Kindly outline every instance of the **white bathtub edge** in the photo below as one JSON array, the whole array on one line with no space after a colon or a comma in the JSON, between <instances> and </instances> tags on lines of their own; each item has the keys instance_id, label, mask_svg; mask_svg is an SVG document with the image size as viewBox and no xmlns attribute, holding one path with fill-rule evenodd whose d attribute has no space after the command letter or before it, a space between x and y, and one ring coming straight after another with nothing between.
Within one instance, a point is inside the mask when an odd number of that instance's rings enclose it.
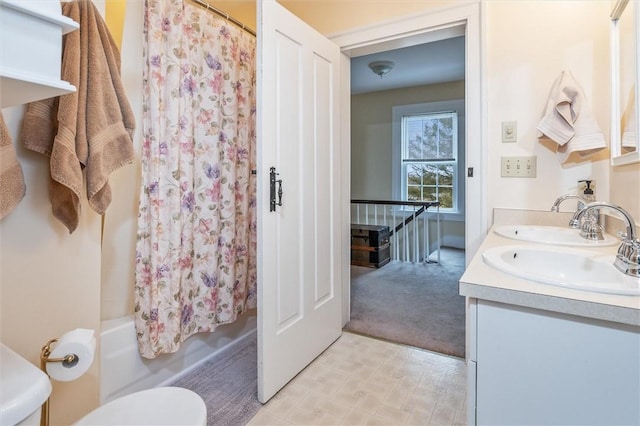
<instances>
[{"instance_id":1,"label":"white bathtub edge","mask_svg":"<svg viewBox=\"0 0 640 426\"><path fill-rule=\"evenodd\" d=\"M157 387L166 386L179 379L213 358L219 356L235 347L237 345L251 339L255 339L257 336L257 329L253 329L241 335L219 349L209 354L192 365L184 369L179 373L155 386Z\"/></svg>"},{"instance_id":2,"label":"white bathtub edge","mask_svg":"<svg viewBox=\"0 0 640 426\"><path fill-rule=\"evenodd\" d=\"M159 356L152 360L142 358L138 351L133 317L119 318L103 322L100 349L100 401L101 405L114 399L131 393L167 384L175 380L212 357L231 348L236 344L250 338L254 338L257 332L257 310L252 310L239 317L234 323L220 326L212 333L195 335L189 338L178 352Z\"/></svg>"}]
</instances>

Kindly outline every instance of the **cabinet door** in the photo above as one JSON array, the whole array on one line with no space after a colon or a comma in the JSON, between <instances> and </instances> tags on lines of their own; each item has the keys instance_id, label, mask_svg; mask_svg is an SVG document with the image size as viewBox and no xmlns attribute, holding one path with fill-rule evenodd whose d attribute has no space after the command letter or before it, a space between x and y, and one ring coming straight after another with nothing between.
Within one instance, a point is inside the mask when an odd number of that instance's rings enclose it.
<instances>
[{"instance_id":1,"label":"cabinet door","mask_svg":"<svg viewBox=\"0 0 640 426\"><path fill-rule=\"evenodd\" d=\"M640 328L607 322L483 301L479 301L477 309L477 424L496 425L542 425L575 424L587 425L640 424Z\"/></svg>"}]
</instances>

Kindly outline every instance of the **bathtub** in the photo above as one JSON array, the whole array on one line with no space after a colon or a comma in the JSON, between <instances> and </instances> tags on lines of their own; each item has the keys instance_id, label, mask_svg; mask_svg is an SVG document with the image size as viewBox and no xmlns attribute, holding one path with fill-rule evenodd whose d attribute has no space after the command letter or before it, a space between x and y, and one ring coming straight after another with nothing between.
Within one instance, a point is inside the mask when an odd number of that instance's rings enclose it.
<instances>
[{"instance_id":1,"label":"bathtub","mask_svg":"<svg viewBox=\"0 0 640 426\"><path fill-rule=\"evenodd\" d=\"M100 405L119 397L137 391L165 385L172 382L217 354L227 350L243 340L255 338L257 325L256 310L252 310L239 317L234 323L220 326L212 333L204 333L192 336L184 342L180 350L172 354L161 355L151 360L143 358L139 355L133 316L119 318L103 321L100 336Z\"/></svg>"}]
</instances>

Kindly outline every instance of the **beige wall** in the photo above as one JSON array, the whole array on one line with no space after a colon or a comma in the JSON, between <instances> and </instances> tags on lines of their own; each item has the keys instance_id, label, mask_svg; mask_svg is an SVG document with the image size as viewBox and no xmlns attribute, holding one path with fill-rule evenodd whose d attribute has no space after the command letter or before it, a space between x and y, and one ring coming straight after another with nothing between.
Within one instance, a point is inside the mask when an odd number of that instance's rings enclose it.
<instances>
[{"instance_id":1,"label":"beige wall","mask_svg":"<svg viewBox=\"0 0 640 426\"><path fill-rule=\"evenodd\" d=\"M618 205L630 213L640 227L640 163L611 167L610 194L610 198L611 202ZM612 216L616 216L614 213Z\"/></svg>"},{"instance_id":2,"label":"beige wall","mask_svg":"<svg viewBox=\"0 0 640 426\"><path fill-rule=\"evenodd\" d=\"M215 7L227 13L234 18L238 20L253 30L257 30L256 19L256 0L210 0L209 3Z\"/></svg>"},{"instance_id":3,"label":"beige wall","mask_svg":"<svg viewBox=\"0 0 640 426\"><path fill-rule=\"evenodd\" d=\"M81 214L78 227L72 234L52 216L47 187L49 179L48 157L23 149L20 138L24 106L15 106L2 110L24 173L26 196L10 214L0 222L0 341L37 366L42 346L48 341L76 328L89 328L100 332L101 217L91 210L85 198L81 200ZM53 382L50 409L50 424L55 425L69 424L99 404L99 363L98 346L93 364L83 376L72 382ZM104 2L97 1L97 6L103 11Z\"/></svg>"},{"instance_id":4,"label":"beige wall","mask_svg":"<svg viewBox=\"0 0 640 426\"><path fill-rule=\"evenodd\" d=\"M434 85L429 85L402 89L379 91L351 96L351 199L392 199L392 106L460 99L464 99L465 93L464 80ZM458 221L442 223L441 230L443 238L443 244L460 248L464 248L464 222ZM431 235L435 239L435 230Z\"/></svg>"},{"instance_id":5,"label":"beige wall","mask_svg":"<svg viewBox=\"0 0 640 426\"><path fill-rule=\"evenodd\" d=\"M513 207L548 208L555 197L574 188L577 180L588 177L598 179L598 199L609 198L609 164L605 154L601 160L560 166L551 152L536 142L534 128L539 117L551 84L561 69L571 69L584 88L603 131L608 135L608 1L500 1L494 0L483 4L484 59L486 63L484 117L487 126L489 170L488 177L488 207ZM46 191L46 166L44 158L21 149L16 143L19 158L25 168L27 196L10 216L0 222L0 339L36 364L43 342L76 327L100 329L100 298L104 299L103 318L119 316L131 308L130 292L133 276L139 161L114 173L111 178L114 200L107 212L103 246L101 250L100 218L85 205L79 229L72 236L51 217ZM307 1L281 2L303 16L322 32L329 34L383 21L406 14L441 6L444 2L408 1ZM95 406L98 400L98 362L84 377L74 382L54 384L52 423L67 424ZM139 120L141 91L142 0L129 0L123 50L123 72L129 95ZM538 155L538 179L500 179L497 166L500 155ZM638 205L638 166L634 165L612 169L612 199ZM504 120L518 120L519 144L503 145L499 142L500 124ZM3 109L13 137L18 138L22 108ZM139 153L139 132L135 148ZM633 213L638 220L640 207Z\"/></svg>"},{"instance_id":6,"label":"beige wall","mask_svg":"<svg viewBox=\"0 0 640 426\"><path fill-rule=\"evenodd\" d=\"M488 205L490 210L495 207L510 207L548 209L556 197L565 193L575 192L578 179L596 179L596 195L599 200L607 200L609 196L609 168L608 151L588 160L559 164L553 152L538 142L535 129L547 100L550 87L561 70L570 70L584 90L592 112L607 140L609 131L609 1L526 1L522 2L490 1L486 3L486 50L487 73L486 122L488 130L488 168L489 178ZM538 167L536 179L500 178L500 156L536 155ZM518 144L501 144L501 121L518 121ZM567 22L571 22L571 30L567 31Z\"/></svg>"},{"instance_id":7,"label":"beige wall","mask_svg":"<svg viewBox=\"0 0 640 426\"><path fill-rule=\"evenodd\" d=\"M460 4L474 2L465 0L389 0L278 0L279 3L313 27L322 34L331 35L351 30L357 28L370 26L380 22L392 20L405 16L445 7L449 7L453 4Z\"/></svg>"},{"instance_id":8,"label":"beige wall","mask_svg":"<svg viewBox=\"0 0 640 426\"><path fill-rule=\"evenodd\" d=\"M23 168L27 193L17 208L0 222L0 341L37 366L41 349L46 342L76 328L100 329L100 218L92 212L85 200L81 203L82 213L78 229L71 236L65 226L52 217L47 188L48 177L48 160L44 156L24 150L19 142L23 107L11 107L2 111L17 149L18 158ZM51 403L51 424L68 424L84 413L86 407L96 406L98 402L99 364L97 358L90 370L78 380L71 382L53 382L53 393Z\"/></svg>"},{"instance_id":9,"label":"beige wall","mask_svg":"<svg viewBox=\"0 0 640 426\"><path fill-rule=\"evenodd\" d=\"M422 86L403 89L387 90L351 96L351 192L352 198L368 199L392 199L392 106L458 99L464 99L464 81L460 81L441 84Z\"/></svg>"},{"instance_id":10,"label":"beige wall","mask_svg":"<svg viewBox=\"0 0 640 426\"><path fill-rule=\"evenodd\" d=\"M48 166L44 156L24 150L19 141L24 106L2 109L24 171L28 194L13 212L0 222L0 340L33 363L39 365L40 349L47 341L75 328L92 328L99 334L101 320L115 318L131 314L133 309L132 286L134 275L137 210L140 179L140 155L142 96L143 1L128 1L122 47L122 76L130 102L136 115L137 128L134 142L136 157L134 163L118 170L109 177L114 196L105 216L103 236L101 219L84 201L79 228L72 234L51 216L47 192ZM90 370L78 380L71 382L54 382L51 406L51 424L69 424L97 406L99 401L99 358L98 354ZM255 1L229 0L211 3L255 28ZM95 0L96 5L104 11L104 1Z\"/></svg>"},{"instance_id":11,"label":"beige wall","mask_svg":"<svg viewBox=\"0 0 640 426\"><path fill-rule=\"evenodd\" d=\"M552 83L562 70L570 70L583 88L593 113L607 139L609 132L609 16L611 1L527 1L493 0L482 2L483 81L484 85L483 118L486 127L487 189L487 216L491 218L491 211L496 207L508 207L548 209L558 195L576 191L577 181L583 179L596 180L597 199L609 200L609 163L607 150L585 161L576 160L560 165L552 151L538 142L535 129L547 100ZM326 2L321 0L289 1L281 0L282 4L303 18L315 28L327 35L349 31L376 23L396 19L408 13L461 5L460 1L436 2L411 2L375 1L375 7L364 7L374 3L367 1ZM533 179L500 178L500 156L537 156L537 177ZM517 121L519 138L517 144L502 144L500 138L502 121ZM571 31L567 30L567 22L571 22Z\"/></svg>"},{"instance_id":12,"label":"beige wall","mask_svg":"<svg viewBox=\"0 0 640 426\"><path fill-rule=\"evenodd\" d=\"M143 32L143 1L128 1L123 40L127 40L122 47L122 77L127 89L128 96L136 115L137 124L135 141L136 157L134 164L123 169L111 178L111 184L118 192L105 216L104 235L102 254L101 294L102 310L101 317L103 321L132 314L134 305L132 286L134 279L136 234L141 165L140 160L140 149L142 114ZM252 28L256 29L256 9L254 0L224 0L210 3Z\"/></svg>"},{"instance_id":13,"label":"beige wall","mask_svg":"<svg viewBox=\"0 0 640 426\"><path fill-rule=\"evenodd\" d=\"M134 141L135 159L133 164L121 169L109 179L115 195L105 215L101 262L101 320L107 320L133 314L133 291L137 221L141 166L140 159L142 132L142 84L143 62L143 2L128 1L123 37L124 42L121 50L122 62L122 78L127 90L128 97L136 117L136 127Z\"/></svg>"}]
</instances>

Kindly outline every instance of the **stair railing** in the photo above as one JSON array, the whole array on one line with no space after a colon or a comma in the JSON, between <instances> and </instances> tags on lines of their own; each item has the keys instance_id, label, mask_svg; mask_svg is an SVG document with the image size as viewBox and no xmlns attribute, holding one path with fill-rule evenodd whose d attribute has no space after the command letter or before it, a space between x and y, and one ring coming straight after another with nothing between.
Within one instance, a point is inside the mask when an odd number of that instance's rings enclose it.
<instances>
[{"instance_id":1,"label":"stair railing","mask_svg":"<svg viewBox=\"0 0 640 426\"><path fill-rule=\"evenodd\" d=\"M390 253L392 259L417 263L421 262L432 263L440 263L440 226L439 201L409 201L387 200L351 200L352 207L351 218L351 224L378 225L389 226L391 248ZM429 218L433 213L436 218L436 260L431 260L431 246ZM427 210L435 207L435 213Z\"/></svg>"}]
</instances>

